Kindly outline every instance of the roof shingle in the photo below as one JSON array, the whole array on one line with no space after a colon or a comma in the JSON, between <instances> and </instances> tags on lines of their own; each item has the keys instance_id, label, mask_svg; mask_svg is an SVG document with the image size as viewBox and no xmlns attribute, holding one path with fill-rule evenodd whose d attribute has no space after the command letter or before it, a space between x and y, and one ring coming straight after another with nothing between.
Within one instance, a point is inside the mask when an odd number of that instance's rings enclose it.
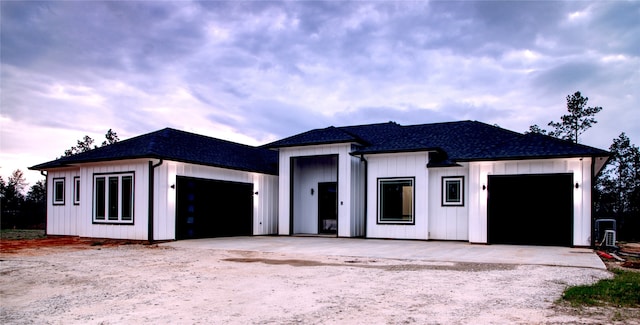
<instances>
[{"instance_id":1,"label":"roof shingle","mask_svg":"<svg viewBox=\"0 0 640 325\"><path fill-rule=\"evenodd\" d=\"M63 167L75 164L92 162L144 158L164 159L211 166L247 171L258 172L276 175L278 158L277 153L267 149L254 147L173 129L167 128L136 137L68 157L62 157L53 161L33 166L29 169L40 170Z\"/></svg>"}]
</instances>

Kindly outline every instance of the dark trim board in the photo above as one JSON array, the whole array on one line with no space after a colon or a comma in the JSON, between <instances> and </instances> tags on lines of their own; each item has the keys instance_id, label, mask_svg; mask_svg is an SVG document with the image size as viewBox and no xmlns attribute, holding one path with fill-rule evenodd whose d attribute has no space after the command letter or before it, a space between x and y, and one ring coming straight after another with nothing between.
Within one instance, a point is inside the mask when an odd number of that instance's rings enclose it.
<instances>
[{"instance_id":1,"label":"dark trim board","mask_svg":"<svg viewBox=\"0 0 640 325\"><path fill-rule=\"evenodd\" d=\"M495 244L537 245L558 246L572 246L573 238L573 193L575 189L573 185L573 174L536 174L532 175L490 175L488 181L487 223L488 243Z\"/></svg>"},{"instance_id":2,"label":"dark trim board","mask_svg":"<svg viewBox=\"0 0 640 325\"><path fill-rule=\"evenodd\" d=\"M253 184L191 177L176 176L176 239L203 238L239 236L248 236L253 234Z\"/></svg>"}]
</instances>

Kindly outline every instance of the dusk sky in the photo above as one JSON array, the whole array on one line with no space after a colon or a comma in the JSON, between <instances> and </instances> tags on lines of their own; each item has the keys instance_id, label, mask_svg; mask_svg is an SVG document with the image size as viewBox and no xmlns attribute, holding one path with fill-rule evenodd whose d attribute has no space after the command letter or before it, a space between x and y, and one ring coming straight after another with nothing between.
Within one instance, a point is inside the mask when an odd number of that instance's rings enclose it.
<instances>
[{"instance_id":1,"label":"dusk sky","mask_svg":"<svg viewBox=\"0 0 640 325\"><path fill-rule=\"evenodd\" d=\"M43 178L37 171L27 171L27 167L55 159L87 134L101 143L108 128L116 131L121 140L168 127L252 145L263 144L310 129L394 121L404 125L465 120L476 120L524 133L534 123L546 128L548 122L566 113L566 96L578 91L589 98L588 106L603 106L596 125L581 137L581 143L605 149L624 131L635 145L640 145L640 1L360 1L356 2L174 1L1 1L0 149L0 174L5 180L18 167L26 173L30 185Z\"/></svg>"}]
</instances>

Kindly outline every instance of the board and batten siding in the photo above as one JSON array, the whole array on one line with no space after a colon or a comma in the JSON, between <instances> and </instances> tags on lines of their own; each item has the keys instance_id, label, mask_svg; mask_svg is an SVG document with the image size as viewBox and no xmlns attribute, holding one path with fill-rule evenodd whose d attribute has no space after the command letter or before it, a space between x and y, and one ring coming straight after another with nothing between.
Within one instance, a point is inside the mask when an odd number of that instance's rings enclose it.
<instances>
[{"instance_id":1,"label":"board and batten siding","mask_svg":"<svg viewBox=\"0 0 640 325\"><path fill-rule=\"evenodd\" d=\"M74 168L72 169L59 169L48 173L46 181L47 209L47 214L46 233L50 235L77 235L78 229L78 219L81 218L80 211L81 205L74 205L73 195L74 185L74 178L80 176L80 168ZM64 205L53 205L54 185L54 179L64 179ZM81 189L87 185L81 181ZM84 198L81 192L81 200Z\"/></svg>"},{"instance_id":2,"label":"board and batten siding","mask_svg":"<svg viewBox=\"0 0 640 325\"><path fill-rule=\"evenodd\" d=\"M365 194L357 187L363 187L356 182L362 181L362 176L364 172L362 165L358 158L350 156L351 144L331 144L331 145L279 148L279 201L278 234L283 235L291 235L291 206L295 207L293 219L305 218L303 229L299 229L294 219L295 234L296 230L305 231L310 229L313 222L316 226L313 233L317 233L317 202L313 206L310 200L305 206L304 201L297 201L297 198L306 195L310 195L310 185L314 184L315 191L318 182L327 181L334 181L330 175L335 174L335 168L331 169L318 168L310 170L312 175L308 177L298 174L305 184L295 184L293 189L291 185L291 171L299 167L291 166L291 161L312 161L314 157L337 156L337 175L338 199L338 237L355 237L364 235L363 198L353 197L354 195ZM307 211L297 210L301 206L309 208ZM292 195L295 199L292 205L291 199ZM316 211L308 210L314 206ZM301 181L294 177L294 182ZM304 173L301 169L297 172ZM307 188L301 188L306 184ZM325 177L320 175L329 175Z\"/></svg>"},{"instance_id":3,"label":"board and batten siding","mask_svg":"<svg viewBox=\"0 0 640 325\"><path fill-rule=\"evenodd\" d=\"M462 163L460 167L433 168L429 168L429 200L428 204L429 218L429 239L440 240L469 240L468 229L469 186L467 185L469 174L468 163ZM442 206L442 200L443 191L442 186L442 177L456 177L458 176L464 177L463 188L463 206Z\"/></svg>"},{"instance_id":4,"label":"board and batten siding","mask_svg":"<svg viewBox=\"0 0 640 325\"><path fill-rule=\"evenodd\" d=\"M175 187L177 176L191 177L212 180L235 182L253 184L253 193L258 192L253 197L253 235L268 235L277 233L278 176L244 171L171 161L164 161L162 165L157 167L155 179L156 187L154 206L154 239L171 240L176 238L176 191Z\"/></svg>"},{"instance_id":5,"label":"board and batten siding","mask_svg":"<svg viewBox=\"0 0 640 325\"><path fill-rule=\"evenodd\" d=\"M128 239L137 240L146 240L148 233L148 173L147 160L128 160L106 163L84 164L80 167L72 169L49 170L47 178L47 200L47 234L54 235L66 235L97 238ZM113 174L133 171L134 175L134 207L133 224L102 224L93 222L93 207L94 201L93 194L93 179L95 174ZM53 189L53 179L63 177L65 180L65 205L53 205L52 201ZM80 176L80 201L78 205L74 205L73 198L73 178Z\"/></svg>"},{"instance_id":6,"label":"board and batten siding","mask_svg":"<svg viewBox=\"0 0 640 325\"><path fill-rule=\"evenodd\" d=\"M586 157L584 158L549 159L482 162L469 162L469 179L468 183L469 189L469 241L473 243L487 243L487 198L488 191L482 187L487 185L489 175L521 175L567 173L573 174L573 182L578 184L578 188L573 188L573 246L591 246L591 193L592 185L591 164L592 158Z\"/></svg>"},{"instance_id":7,"label":"board and batten siding","mask_svg":"<svg viewBox=\"0 0 640 325\"><path fill-rule=\"evenodd\" d=\"M428 176L429 172L427 168L428 152L417 152L415 153L402 153L370 155L366 156L368 162L367 189L367 226L366 235L370 238L420 239L424 240L428 239L428 216L429 180ZM415 224L378 224L378 182L379 178L414 178L414 216Z\"/></svg>"}]
</instances>

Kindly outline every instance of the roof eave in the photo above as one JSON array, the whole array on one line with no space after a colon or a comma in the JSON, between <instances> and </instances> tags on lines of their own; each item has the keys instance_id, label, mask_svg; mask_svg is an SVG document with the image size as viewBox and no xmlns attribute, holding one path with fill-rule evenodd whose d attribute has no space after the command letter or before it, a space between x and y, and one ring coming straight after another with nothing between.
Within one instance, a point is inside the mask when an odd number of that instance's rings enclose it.
<instances>
[{"instance_id":1,"label":"roof eave","mask_svg":"<svg viewBox=\"0 0 640 325\"><path fill-rule=\"evenodd\" d=\"M309 143L305 143L286 145L269 145L263 146L260 148L273 149L287 148L296 147L304 147L320 145L338 144L353 143L364 144L360 142L352 140L345 140L341 141L328 141Z\"/></svg>"},{"instance_id":2,"label":"roof eave","mask_svg":"<svg viewBox=\"0 0 640 325\"><path fill-rule=\"evenodd\" d=\"M549 159L561 159L574 158L593 157L591 158L600 157L609 157L608 155L590 154L573 154L571 155L549 155L527 156L522 156L524 155L516 156L493 157L479 158L452 158L451 160L459 162L487 161L498 161L521 160Z\"/></svg>"}]
</instances>

